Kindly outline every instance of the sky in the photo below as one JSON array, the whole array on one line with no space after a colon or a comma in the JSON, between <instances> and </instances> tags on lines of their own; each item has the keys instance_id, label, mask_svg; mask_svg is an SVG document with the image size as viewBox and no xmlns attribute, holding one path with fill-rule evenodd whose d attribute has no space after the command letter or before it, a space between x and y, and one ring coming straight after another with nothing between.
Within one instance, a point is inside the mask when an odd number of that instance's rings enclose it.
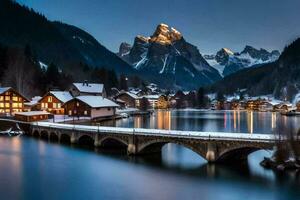
<instances>
[{"instance_id":1,"label":"sky","mask_svg":"<svg viewBox=\"0 0 300 200\"><path fill-rule=\"evenodd\" d=\"M259 48L264 48L270 50L277 49L281 51L286 45L300 36L300 14L299 10L300 6L300 0L186 0L75 0L17 0L17 2L28 6L45 15L48 19L60 21L77 26L90 33L102 44L112 51L117 52L121 42L127 42L132 44L136 35L140 35L149 36L153 34L157 25L161 23L165 23L179 30L187 41L197 46L202 54L207 54L214 53L220 49L225 47L238 52L242 51L245 45L249 45Z\"/></svg>"}]
</instances>

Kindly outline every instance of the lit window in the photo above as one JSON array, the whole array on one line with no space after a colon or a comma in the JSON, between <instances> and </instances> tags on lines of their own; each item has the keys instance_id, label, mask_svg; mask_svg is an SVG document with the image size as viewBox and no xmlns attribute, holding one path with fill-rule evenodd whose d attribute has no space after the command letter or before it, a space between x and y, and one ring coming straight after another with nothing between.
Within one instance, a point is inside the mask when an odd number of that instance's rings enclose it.
<instances>
[{"instance_id":1,"label":"lit window","mask_svg":"<svg viewBox=\"0 0 300 200\"><path fill-rule=\"evenodd\" d=\"M11 99L13 99L13 101L18 101L18 97L15 96Z\"/></svg>"},{"instance_id":2,"label":"lit window","mask_svg":"<svg viewBox=\"0 0 300 200\"><path fill-rule=\"evenodd\" d=\"M19 107L22 108L23 106L23 104L21 103L19 103Z\"/></svg>"},{"instance_id":3,"label":"lit window","mask_svg":"<svg viewBox=\"0 0 300 200\"><path fill-rule=\"evenodd\" d=\"M0 101L3 101L4 99L4 97L2 96L0 96Z\"/></svg>"},{"instance_id":4,"label":"lit window","mask_svg":"<svg viewBox=\"0 0 300 200\"><path fill-rule=\"evenodd\" d=\"M45 108L48 108L48 103L45 103Z\"/></svg>"},{"instance_id":5,"label":"lit window","mask_svg":"<svg viewBox=\"0 0 300 200\"><path fill-rule=\"evenodd\" d=\"M5 107L8 108L10 107L10 104L9 103L5 103Z\"/></svg>"},{"instance_id":6,"label":"lit window","mask_svg":"<svg viewBox=\"0 0 300 200\"><path fill-rule=\"evenodd\" d=\"M72 110L69 110L68 114L69 112L69 115L72 115Z\"/></svg>"},{"instance_id":7,"label":"lit window","mask_svg":"<svg viewBox=\"0 0 300 200\"><path fill-rule=\"evenodd\" d=\"M0 109L0 113L4 113L4 110L2 109Z\"/></svg>"},{"instance_id":8,"label":"lit window","mask_svg":"<svg viewBox=\"0 0 300 200\"><path fill-rule=\"evenodd\" d=\"M54 109L58 106L57 105L56 103L53 103L53 107Z\"/></svg>"},{"instance_id":9,"label":"lit window","mask_svg":"<svg viewBox=\"0 0 300 200\"><path fill-rule=\"evenodd\" d=\"M57 108L61 108L61 103L58 103L57 106Z\"/></svg>"},{"instance_id":10,"label":"lit window","mask_svg":"<svg viewBox=\"0 0 300 200\"><path fill-rule=\"evenodd\" d=\"M18 103L13 103L12 106L14 108L18 108Z\"/></svg>"},{"instance_id":11,"label":"lit window","mask_svg":"<svg viewBox=\"0 0 300 200\"><path fill-rule=\"evenodd\" d=\"M3 108L4 107L4 103L0 103L0 107Z\"/></svg>"},{"instance_id":12,"label":"lit window","mask_svg":"<svg viewBox=\"0 0 300 200\"><path fill-rule=\"evenodd\" d=\"M5 100L8 101L10 100L10 96L5 96Z\"/></svg>"},{"instance_id":13,"label":"lit window","mask_svg":"<svg viewBox=\"0 0 300 200\"><path fill-rule=\"evenodd\" d=\"M52 96L48 97L48 102L52 102L52 97L50 97Z\"/></svg>"},{"instance_id":14,"label":"lit window","mask_svg":"<svg viewBox=\"0 0 300 200\"><path fill-rule=\"evenodd\" d=\"M88 113L85 109L84 114L85 115L89 114Z\"/></svg>"},{"instance_id":15,"label":"lit window","mask_svg":"<svg viewBox=\"0 0 300 200\"><path fill-rule=\"evenodd\" d=\"M80 104L79 103L78 101L76 104L78 108Z\"/></svg>"},{"instance_id":16,"label":"lit window","mask_svg":"<svg viewBox=\"0 0 300 200\"><path fill-rule=\"evenodd\" d=\"M45 108L45 104L43 103L41 103L41 108Z\"/></svg>"}]
</instances>

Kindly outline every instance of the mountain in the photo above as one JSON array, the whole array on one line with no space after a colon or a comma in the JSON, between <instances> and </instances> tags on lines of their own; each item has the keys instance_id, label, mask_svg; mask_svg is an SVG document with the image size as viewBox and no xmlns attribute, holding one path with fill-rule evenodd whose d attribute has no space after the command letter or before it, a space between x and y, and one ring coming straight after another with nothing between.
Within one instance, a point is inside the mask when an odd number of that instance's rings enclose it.
<instances>
[{"instance_id":1,"label":"mountain","mask_svg":"<svg viewBox=\"0 0 300 200\"><path fill-rule=\"evenodd\" d=\"M221 79L221 77L216 69L212 68L202 56L197 47L187 42L178 30L165 24L159 24L152 36L148 37L140 36L135 37L134 44L131 46L122 42L118 55L135 69L139 71L145 77L149 80L159 84L161 86L169 88L195 89L202 85L208 85L216 81Z\"/></svg>"},{"instance_id":2,"label":"mountain","mask_svg":"<svg viewBox=\"0 0 300 200\"><path fill-rule=\"evenodd\" d=\"M280 56L280 52L276 50L269 52L266 50L261 48L259 50L247 45L244 49L244 50L239 53L235 53L230 50L231 49L223 48L220 50L214 55L205 55L204 57L209 64L216 69L217 69L222 76L227 76L236 72L243 69L259 65L276 61L279 57Z\"/></svg>"},{"instance_id":3,"label":"mountain","mask_svg":"<svg viewBox=\"0 0 300 200\"><path fill-rule=\"evenodd\" d=\"M0 26L4 28L0 28L0 44L11 47L20 47L22 48L29 45L36 58L40 61L46 64L54 63L58 65L62 68L68 68L71 73L78 63L84 63L94 67L105 67L114 69L119 73L134 73L135 70L129 65L113 53L100 44L96 39L86 32L76 27L58 22L52 22L42 15L37 13L34 11L11 0L0 0Z\"/></svg>"},{"instance_id":4,"label":"mountain","mask_svg":"<svg viewBox=\"0 0 300 200\"><path fill-rule=\"evenodd\" d=\"M222 80L209 87L208 86L208 90L216 92L220 92L230 94L236 92L241 89L245 89L247 94L253 95L272 94L279 98L285 99L292 100L296 94L300 91L300 76L299 78L300 70L300 38L287 46L279 57L277 61L271 63L263 64L262 65L244 69L236 73L230 75L226 77Z\"/></svg>"}]
</instances>

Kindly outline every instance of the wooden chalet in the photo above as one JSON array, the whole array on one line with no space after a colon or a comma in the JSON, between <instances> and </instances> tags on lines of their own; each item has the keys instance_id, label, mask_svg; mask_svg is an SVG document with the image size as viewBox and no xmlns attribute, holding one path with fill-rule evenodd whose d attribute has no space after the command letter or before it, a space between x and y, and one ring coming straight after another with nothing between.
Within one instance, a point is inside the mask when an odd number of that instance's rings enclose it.
<instances>
[{"instance_id":1,"label":"wooden chalet","mask_svg":"<svg viewBox=\"0 0 300 200\"><path fill-rule=\"evenodd\" d=\"M19 112L15 113L15 119L21 121L28 122L43 121L48 120L48 117L50 113L43 111L31 111L29 112Z\"/></svg>"},{"instance_id":2,"label":"wooden chalet","mask_svg":"<svg viewBox=\"0 0 300 200\"><path fill-rule=\"evenodd\" d=\"M79 96L65 103L64 106L66 112L69 116L78 117L89 117L92 119L100 118L105 117L111 117L115 116L116 112L116 108L120 106L119 105L108 99L100 96Z\"/></svg>"},{"instance_id":3,"label":"wooden chalet","mask_svg":"<svg viewBox=\"0 0 300 200\"><path fill-rule=\"evenodd\" d=\"M63 106L66 102L74 98L72 96L69 92L65 91L50 91L44 95L38 102L39 102L40 110L49 112L52 114L58 115L62 115L65 114Z\"/></svg>"},{"instance_id":4,"label":"wooden chalet","mask_svg":"<svg viewBox=\"0 0 300 200\"><path fill-rule=\"evenodd\" d=\"M120 101L120 100L124 102L125 106L125 107L134 108L138 107L139 103L139 97L136 95L130 92L122 91L114 98L116 101Z\"/></svg>"},{"instance_id":5,"label":"wooden chalet","mask_svg":"<svg viewBox=\"0 0 300 200\"><path fill-rule=\"evenodd\" d=\"M0 115L10 115L10 116L14 115L14 113L18 112L22 112L24 109L24 104L25 102L29 102L29 100L11 87L3 87L1 88L0 89Z\"/></svg>"}]
</instances>

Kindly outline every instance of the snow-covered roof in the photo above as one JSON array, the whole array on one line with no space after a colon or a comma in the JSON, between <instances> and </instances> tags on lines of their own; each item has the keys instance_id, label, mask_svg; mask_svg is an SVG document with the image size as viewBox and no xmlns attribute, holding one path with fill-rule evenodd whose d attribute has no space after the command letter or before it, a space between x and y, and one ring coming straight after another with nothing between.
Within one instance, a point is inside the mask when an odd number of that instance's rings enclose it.
<instances>
[{"instance_id":1,"label":"snow-covered roof","mask_svg":"<svg viewBox=\"0 0 300 200\"><path fill-rule=\"evenodd\" d=\"M126 94L135 99L138 99L139 97L137 95L130 92L126 92L124 91L120 93L120 95L125 94Z\"/></svg>"},{"instance_id":2,"label":"snow-covered roof","mask_svg":"<svg viewBox=\"0 0 300 200\"><path fill-rule=\"evenodd\" d=\"M71 92L66 91L50 91L49 93L53 95L59 100L64 103L74 98L72 96L70 93Z\"/></svg>"},{"instance_id":3,"label":"snow-covered roof","mask_svg":"<svg viewBox=\"0 0 300 200\"><path fill-rule=\"evenodd\" d=\"M10 87L0 87L0 94L2 94L9 90L10 89L12 88Z\"/></svg>"},{"instance_id":4,"label":"snow-covered roof","mask_svg":"<svg viewBox=\"0 0 300 200\"><path fill-rule=\"evenodd\" d=\"M75 98L85 103L91 107L93 108L110 107L119 107L119 105L112 101L106 98L104 98L101 96L79 96Z\"/></svg>"},{"instance_id":5,"label":"snow-covered roof","mask_svg":"<svg viewBox=\"0 0 300 200\"><path fill-rule=\"evenodd\" d=\"M103 91L104 86L103 84L89 83L73 83L73 84L80 92L89 93L102 93Z\"/></svg>"},{"instance_id":6,"label":"snow-covered roof","mask_svg":"<svg viewBox=\"0 0 300 200\"><path fill-rule=\"evenodd\" d=\"M159 99L160 95L146 95L139 97L140 98L154 99Z\"/></svg>"},{"instance_id":7,"label":"snow-covered roof","mask_svg":"<svg viewBox=\"0 0 300 200\"><path fill-rule=\"evenodd\" d=\"M28 116L43 115L49 115L50 113L43 111L31 111L29 112L18 112L14 114L19 115Z\"/></svg>"}]
</instances>

